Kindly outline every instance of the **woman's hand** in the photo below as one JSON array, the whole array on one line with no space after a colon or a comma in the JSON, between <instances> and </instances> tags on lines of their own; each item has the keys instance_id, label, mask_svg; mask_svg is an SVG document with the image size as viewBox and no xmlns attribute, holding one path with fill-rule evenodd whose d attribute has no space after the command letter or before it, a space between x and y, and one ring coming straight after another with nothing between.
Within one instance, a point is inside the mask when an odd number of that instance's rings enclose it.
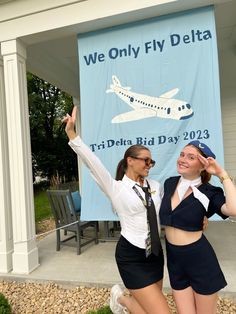
<instances>
[{"instance_id":1,"label":"woman's hand","mask_svg":"<svg viewBox=\"0 0 236 314\"><path fill-rule=\"evenodd\" d=\"M68 113L66 116L63 120L62 122L66 123L66 125L65 130L69 139L72 140L77 136L75 130L75 126L76 116L77 108L78 107L74 106L72 112L71 117Z\"/></svg>"},{"instance_id":2,"label":"woman's hand","mask_svg":"<svg viewBox=\"0 0 236 314\"><path fill-rule=\"evenodd\" d=\"M204 169L209 173L218 177L223 185L226 200L225 204L223 204L221 208L221 212L227 216L236 216L236 188L230 177L224 169L220 166L216 160L211 157L205 158L201 155L198 155L198 159L202 164Z\"/></svg>"},{"instance_id":3,"label":"woman's hand","mask_svg":"<svg viewBox=\"0 0 236 314\"><path fill-rule=\"evenodd\" d=\"M227 175L227 173L219 164L214 158L210 157L206 158L199 154L198 157L199 160L202 164L204 168L209 174L214 175L218 177L220 177L226 175Z\"/></svg>"}]
</instances>

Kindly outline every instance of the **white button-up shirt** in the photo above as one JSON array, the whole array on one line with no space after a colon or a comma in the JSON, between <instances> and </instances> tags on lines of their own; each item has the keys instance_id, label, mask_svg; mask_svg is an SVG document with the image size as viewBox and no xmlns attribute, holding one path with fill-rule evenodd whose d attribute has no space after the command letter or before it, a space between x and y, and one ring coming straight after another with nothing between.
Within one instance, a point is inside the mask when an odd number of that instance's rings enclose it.
<instances>
[{"instance_id":1,"label":"white button-up shirt","mask_svg":"<svg viewBox=\"0 0 236 314\"><path fill-rule=\"evenodd\" d=\"M118 181L113 178L109 172L104 166L98 157L91 151L87 145L86 146L78 135L75 139L70 141L69 144L76 153L90 170L93 177L102 190L111 201L112 205L120 220L121 228L121 234L132 244L140 248L145 248L145 241L147 237L148 228L147 221L147 211L142 201L135 192L133 186L138 183L130 179L125 174L123 179ZM161 199L161 191L159 182L148 178L149 186L150 184L152 198L155 205L157 216L159 230L160 232L159 211ZM145 200L145 195L142 189L136 185L137 188ZM146 179L144 185L147 186Z\"/></svg>"}]
</instances>

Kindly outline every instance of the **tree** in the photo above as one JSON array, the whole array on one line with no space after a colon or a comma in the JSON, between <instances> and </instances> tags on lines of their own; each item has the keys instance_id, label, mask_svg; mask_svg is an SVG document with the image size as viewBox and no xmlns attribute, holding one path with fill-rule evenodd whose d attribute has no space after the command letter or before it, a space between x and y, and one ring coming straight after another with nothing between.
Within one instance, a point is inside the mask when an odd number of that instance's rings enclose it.
<instances>
[{"instance_id":1,"label":"tree","mask_svg":"<svg viewBox=\"0 0 236 314\"><path fill-rule=\"evenodd\" d=\"M39 175L46 177L51 181L56 180L67 182L77 178L77 163L76 156L71 149L68 148L68 140L64 130L64 126L61 122L66 113L72 111L72 97L51 84L29 73L27 75L29 105L30 123L31 143L33 166L33 172L34 176Z\"/></svg>"}]
</instances>

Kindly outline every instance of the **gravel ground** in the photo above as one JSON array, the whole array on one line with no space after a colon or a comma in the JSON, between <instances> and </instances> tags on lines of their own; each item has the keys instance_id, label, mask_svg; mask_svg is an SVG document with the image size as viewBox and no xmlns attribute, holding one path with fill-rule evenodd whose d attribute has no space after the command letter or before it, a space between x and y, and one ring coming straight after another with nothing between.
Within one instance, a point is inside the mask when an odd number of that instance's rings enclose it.
<instances>
[{"instance_id":1,"label":"gravel ground","mask_svg":"<svg viewBox=\"0 0 236 314\"><path fill-rule=\"evenodd\" d=\"M71 289L66 289L53 283L46 284L26 282L20 282L0 281L0 290L8 299L14 314L22 314L26 313L29 314L33 313L37 314L60 313L69 313L71 314L86 313L90 310L95 310L100 308L109 303L110 288L95 288L79 287ZM217 314L236 314L236 304L231 301L232 300L219 298ZM165 295L173 314L177 314L171 295Z\"/></svg>"},{"instance_id":2,"label":"gravel ground","mask_svg":"<svg viewBox=\"0 0 236 314\"><path fill-rule=\"evenodd\" d=\"M40 283L8 281L0 281L0 292L6 296L10 303L14 314L25 314L23 313L32 314L30 313L38 314L61 313L59 314L67 313L71 314L86 313L91 310L95 310L109 304L110 288L83 287L79 287L71 289L66 289L53 283L44 284ZM217 314L236 314L236 303L229 299L225 298L219 298L217 310ZM37 224L37 233L42 233L54 228L54 223L52 219ZM167 300L173 314L177 314L176 309L171 295L166 295Z\"/></svg>"}]
</instances>

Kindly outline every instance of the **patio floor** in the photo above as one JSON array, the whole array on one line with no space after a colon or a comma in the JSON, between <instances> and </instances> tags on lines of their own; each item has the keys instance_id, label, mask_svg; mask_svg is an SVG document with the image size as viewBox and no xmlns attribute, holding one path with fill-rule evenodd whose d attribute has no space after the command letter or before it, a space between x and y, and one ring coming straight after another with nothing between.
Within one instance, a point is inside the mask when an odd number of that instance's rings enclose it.
<instances>
[{"instance_id":1,"label":"patio floor","mask_svg":"<svg viewBox=\"0 0 236 314\"><path fill-rule=\"evenodd\" d=\"M0 274L2 279L15 280L37 281L41 282L50 281L67 286L86 286L109 287L116 283L122 283L116 265L114 255L116 243L115 239L111 237L107 240L102 240L98 245L90 244L82 248L82 254L78 256L76 253L75 242L71 240L61 247L61 251L56 252L56 244L55 231L38 241L39 257L40 266L28 275L22 275L10 273L6 274ZM228 221L223 221L217 222L209 222L209 226L205 234L214 248L227 281L228 285L221 291L221 295L232 298L236 301L236 223ZM165 267L164 287L164 291L169 291L170 287L166 268ZM162 247L165 249L164 242Z\"/></svg>"}]
</instances>

